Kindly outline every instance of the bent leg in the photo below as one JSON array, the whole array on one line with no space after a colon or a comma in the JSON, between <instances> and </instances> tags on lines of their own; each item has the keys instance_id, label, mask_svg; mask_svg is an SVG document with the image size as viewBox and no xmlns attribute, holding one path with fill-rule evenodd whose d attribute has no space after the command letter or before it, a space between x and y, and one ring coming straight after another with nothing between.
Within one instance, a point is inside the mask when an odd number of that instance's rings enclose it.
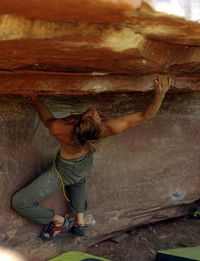
<instances>
[{"instance_id":1,"label":"bent leg","mask_svg":"<svg viewBox=\"0 0 200 261\"><path fill-rule=\"evenodd\" d=\"M53 210L47 208L39 204L40 201L50 196L56 192L61 188L61 183L54 170L52 166L49 170L43 173L29 185L20 191L15 194L12 199L12 205L15 210L20 214L25 217L30 219L38 223L45 224L49 223L53 218L55 214Z\"/></svg>"}]
</instances>

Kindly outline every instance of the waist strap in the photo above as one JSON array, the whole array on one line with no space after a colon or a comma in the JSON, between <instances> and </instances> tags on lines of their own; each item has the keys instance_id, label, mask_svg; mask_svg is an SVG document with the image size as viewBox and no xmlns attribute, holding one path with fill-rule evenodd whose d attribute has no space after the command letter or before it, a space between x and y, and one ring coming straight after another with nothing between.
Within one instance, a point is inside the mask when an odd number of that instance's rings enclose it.
<instances>
[{"instance_id":1,"label":"waist strap","mask_svg":"<svg viewBox=\"0 0 200 261\"><path fill-rule=\"evenodd\" d=\"M85 155L79 158L70 159L68 160L64 159L61 157L59 151L57 155L57 156L59 159L60 160L64 163L67 164L78 164L84 160L89 156L87 155Z\"/></svg>"}]
</instances>

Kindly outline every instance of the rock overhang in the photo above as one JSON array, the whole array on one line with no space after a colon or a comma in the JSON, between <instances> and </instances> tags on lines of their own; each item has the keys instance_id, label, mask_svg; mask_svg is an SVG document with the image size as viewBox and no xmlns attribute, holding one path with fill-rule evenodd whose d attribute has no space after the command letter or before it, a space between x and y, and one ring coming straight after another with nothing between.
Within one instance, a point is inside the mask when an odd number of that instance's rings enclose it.
<instances>
[{"instance_id":1,"label":"rock overhang","mask_svg":"<svg viewBox=\"0 0 200 261\"><path fill-rule=\"evenodd\" d=\"M69 0L52 1L48 2L31 1L27 3L19 1L14 3L3 1L0 12L0 53L1 57L0 64L1 81L0 90L1 94L27 94L35 92L39 94L75 94L79 95L91 93L114 92L148 91L153 88L154 81L158 74L169 74L173 79L173 90L181 92L190 91L199 91L200 67L200 24L177 17L156 12L148 5L139 1L85 1L79 1L75 3ZM138 78L142 79L139 85Z\"/></svg>"}]
</instances>

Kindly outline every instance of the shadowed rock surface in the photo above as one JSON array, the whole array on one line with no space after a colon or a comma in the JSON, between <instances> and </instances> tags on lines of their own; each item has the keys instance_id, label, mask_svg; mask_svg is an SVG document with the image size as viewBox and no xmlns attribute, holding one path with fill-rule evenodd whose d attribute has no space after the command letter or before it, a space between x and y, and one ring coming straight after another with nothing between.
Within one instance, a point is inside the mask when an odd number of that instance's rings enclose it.
<instances>
[{"instance_id":1,"label":"shadowed rock surface","mask_svg":"<svg viewBox=\"0 0 200 261\"><path fill-rule=\"evenodd\" d=\"M71 1L67 0L51 1L31 1L25 2L15 1L1 1L0 16L0 139L0 171L1 185L0 244L15 249L24 255L27 260L45 260L62 252L73 249L81 249L115 235L120 231L129 229L139 225L187 214L188 206L199 198L200 141L199 137L200 119L200 23L156 12L148 5L139 1ZM49 167L59 146L39 121L36 111L28 98L24 96L34 93L43 95L45 102L57 117L83 111L91 105L95 105L101 114L107 117L116 117L125 113L143 110L153 96L154 81L158 74L169 74L172 78L172 87L166 97L159 113L153 120L113 137L104 140L101 151L95 154L94 167L88 175L88 193L89 209L86 216L94 218L96 224L88 230L88 237L80 240L69 235L64 235L56 241L44 243L35 238L41 227L17 215L10 207L11 196L39 175L44 169ZM63 215L68 208L61 191L44 202ZM153 5L156 1L148 2Z\"/></svg>"}]
</instances>

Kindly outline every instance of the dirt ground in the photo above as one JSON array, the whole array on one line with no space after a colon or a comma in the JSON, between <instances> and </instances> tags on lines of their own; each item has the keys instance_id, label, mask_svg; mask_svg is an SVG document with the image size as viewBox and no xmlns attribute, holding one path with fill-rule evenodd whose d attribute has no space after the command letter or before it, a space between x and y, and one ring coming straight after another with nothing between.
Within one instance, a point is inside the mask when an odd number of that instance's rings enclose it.
<instances>
[{"instance_id":1,"label":"dirt ground","mask_svg":"<svg viewBox=\"0 0 200 261\"><path fill-rule=\"evenodd\" d=\"M200 245L200 219L190 219L185 217L176 219L164 221L149 225L137 228L133 230L126 232L121 235L121 240L118 244L112 240L105 241L99 244L89 248L87 252L95 255L107 258L113 261L151 261L155 260L157 251L175 248L189 247L196 246Z\"/></svg>"}]
</instances>

